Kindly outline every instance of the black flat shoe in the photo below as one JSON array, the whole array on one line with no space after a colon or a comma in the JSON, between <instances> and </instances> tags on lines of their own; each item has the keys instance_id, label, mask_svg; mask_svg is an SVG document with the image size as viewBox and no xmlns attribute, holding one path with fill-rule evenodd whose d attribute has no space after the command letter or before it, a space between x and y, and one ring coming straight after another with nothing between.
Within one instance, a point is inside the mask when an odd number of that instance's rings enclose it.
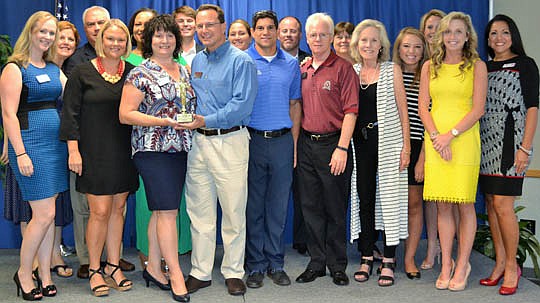
<instances>
[{"instance_id":1,"label":"black flat shoe","mask_svg":"<svg viewBox=\"0 0 540 303\"><path fill-rule=\"evenodd\" d=\"M326 275L326 273L324 270L320 271L316 271L308 268L302 274L296 278L296 282L301 283L306 283L314 281L317 277L322 277Z\"/></svg>"},{"instance_id":2,"label":"black flat shoe","mask_svg":"<svg viewBox=\"0 0 540 303\"><path fill-rule=\"evenodd\" d=\"M22 292L22 296L24 300L28 301L32 301L41 300L42 296L41 292L39 288L35 288L30 291L30 292L26 293L22 288L18 274L18 271L16 271L14 276L13 279L16 285L17 289L17 296L20 296L21 291Z\"/></svg>"},{"instance_id":3,"label":"black flat shoe","mask_svg":"<svg viewBox=\"0 0 540 303\"><path fill-rule=\"evenodd\" d=\"M331 274L331 275L333 279L333 283L339 286L344 286L349 284L349 279L345 272L343 271L336 271Z\"/></svg>"},{"instance_id":4,"label":"black flat shoe","mask_svg":"<svg viewBox=\"0 0 540 303\"><path fill-rule=\"evenodd\" d=\"M246 286L250 288L259 288L263 286L263 281L264 277L263 273L259 272L250 273L246 281Z\"/></svg>"},{"instance_id":5,"label":"black flat shoe","mask_svg":"<svg viewBox=\"0 0 540 303\"><path fill-rule=\"evenodd\" d=\"M169 291L167 290L171 290L170 283L165 284L161 282L156 279L148 272L146 268L145 268L142 273L143 279L144 279L146 283L146 287L149 287L150 282L154 283L157 286L162 290Z\"/></svg>"},{"instance_id":6,"label":"black flat shoe","mask_svg":"<svg viewBox=\"0 0 540 303\"><path fill-rule=\"evenodd\" d=\"M421 273L419 272L406 272L406 276L410 279L412 280L416 279L420 279L421 277Z\"/></svg>"}]
</instances>

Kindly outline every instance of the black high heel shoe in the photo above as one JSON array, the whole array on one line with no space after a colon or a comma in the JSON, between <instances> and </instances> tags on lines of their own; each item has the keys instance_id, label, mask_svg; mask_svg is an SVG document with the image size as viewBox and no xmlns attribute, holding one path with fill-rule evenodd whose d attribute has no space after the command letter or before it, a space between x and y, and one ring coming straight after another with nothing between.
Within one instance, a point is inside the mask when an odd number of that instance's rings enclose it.
<instances>
[{"instance_id":1,"label":"black high heel shoe","mask_svg":"<svg viewBox=\"0 0 540 303\"><path fill-rule=\"evenodd\" d=\"M179 295L175 294L171 286L171 291L172 297L175 301L180 302L190 302L190 297L189 293L183 294L184 295Z\"/></svg>"},{"instance_id":2,"label":"black high heel shoe","mask_svg":"<svg viewBox=\"0 0 540 303\"><path fill-rule=\"evenodd\" d=\"M42 281L39 275L39 271L37 267L32 273L36 280L38 285L38 288L42 290L41 291L42 295L48 297L52 297L56 296L57 292L57 289L55 285L53 284L43 287Z\"/></svg>"},{"instance_id":3,"label":"black high heel shoe","mask_svg":"<svg viewBox=\"0 0 540 303\"><path fill-rule=\"evenodd\" d=\"M17 270L14 275L13 279L16 285L17 289L17 296L19 297L21 292L22 292L22 296L24 300L29 301L34 301L41 300L42 298L41 292L39 288L35 288L30 291L31 292L25 293L22 288L18 274L18 270Z\"/></svg>"},{"instance_id":4,"label":"black high heel shoe","mask_svg":"<svg viewBox=\"0 0 540 303\"><path fill-rule=\"evenodd\" d=\"M162 290L167 290L165 291L171 290L170 282L166 284L162 283L156 279L150 274L149 273L146 268L143 271L142 276L146 283L146 287L149 287L149 283L152 282ZM173 292L173 296L174 298L174 294Z\"/></svg>"}]
</instances>

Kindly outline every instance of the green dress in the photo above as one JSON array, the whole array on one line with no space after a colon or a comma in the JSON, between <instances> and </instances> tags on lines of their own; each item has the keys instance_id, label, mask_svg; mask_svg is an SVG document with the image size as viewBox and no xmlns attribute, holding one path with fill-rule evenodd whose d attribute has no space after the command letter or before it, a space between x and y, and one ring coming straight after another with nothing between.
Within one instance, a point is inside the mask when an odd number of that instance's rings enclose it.
<instances>
[{"instance_id":1,"label":"green dress","mask_svg":"<svg viewBox=\"0 0 540 303\"><path fill-rule=\"evenodd\" d=\"M136 246L138 250L148 256L148 232L147 234L148 224L152 213L148 208L144 185L142 178L140 178L140 185L138 190L136 193L136 207L135 211L136 221L136 231L137 237ZM177 218L178 242L178 250L181 255L190 251L191 251L192 247L191 241L190 222L186 209L185 195L182 193L179 211ZM124 60L135 66L140 65L144 60L144 58L136 54L132 53ZM180 55L175 61L184 66L187 64L184 58Z\"/></svg>"}]
</instances>

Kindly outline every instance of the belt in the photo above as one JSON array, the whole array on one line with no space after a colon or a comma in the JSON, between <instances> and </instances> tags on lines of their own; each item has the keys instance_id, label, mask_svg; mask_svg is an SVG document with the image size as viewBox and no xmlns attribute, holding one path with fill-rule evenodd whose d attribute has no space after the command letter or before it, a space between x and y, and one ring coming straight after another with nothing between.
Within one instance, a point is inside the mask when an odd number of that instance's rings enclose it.
<instances>
[{"instance_id":1,"label":"belt","mask_svg":"<svg viewBox=\"0 0 540 303\"><path fill-rule=\"evenodd\" d=\"M365 127L366 128L371 129L377 126L378 126L378 121L374 121L376 122L371 122L366 124Z\"/></svg>"},{"instance_id":2,"label":"belt","mask_svg":"<svg viewBox=\"0 0 540 303\"><path fill-rule=\"evenodd\" d=\"M196 130L197 132L206 136L211 136L222 135L237 131L242 129L246 126L234 126L234 127L227 129L213 129L197 128Z\"/></svg>"},{"instance_id":3,"label":"belt","mask_svg":"<svg viewBox=\"0 0 540 303\"><path fill-rule=\"evenodd\" d=\"M277 130L268 131L264 131L258 130L250 127L246 127L249 128L247 129L257 134L262 136L267 139L272 138L276 138L284 135L288 133L292 129L288 128L285 128Z\"/></svg>"},{"instance_id":4,"label":"belt","mask_svg":"<svg viewBox=\"0 0 540 303\"><path fill-rule=\"evenodd\" d=\"M303 133L313 141L319 141L328 139L334 137L339 136L341 132L341 130L334 132L322 134L313 133L303 130Z\"/></svg>"}]
</instances>

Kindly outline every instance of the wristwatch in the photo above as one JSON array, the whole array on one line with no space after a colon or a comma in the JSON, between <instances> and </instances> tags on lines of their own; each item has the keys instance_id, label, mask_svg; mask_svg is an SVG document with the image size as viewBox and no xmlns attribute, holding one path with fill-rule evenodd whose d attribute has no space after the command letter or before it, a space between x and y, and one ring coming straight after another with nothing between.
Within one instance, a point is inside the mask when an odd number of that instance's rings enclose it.
<instances>
[{"instance_id":1,"label":"wristwatch","mask_svg":"<svg viewBox=\"0 0 540 303\"><path fill-rule=\"evenodd\" d=\"M457 137L459 135L459 131L455 128L452 128L451 131L452 136Z\"/></svg>"}]
</instances>

